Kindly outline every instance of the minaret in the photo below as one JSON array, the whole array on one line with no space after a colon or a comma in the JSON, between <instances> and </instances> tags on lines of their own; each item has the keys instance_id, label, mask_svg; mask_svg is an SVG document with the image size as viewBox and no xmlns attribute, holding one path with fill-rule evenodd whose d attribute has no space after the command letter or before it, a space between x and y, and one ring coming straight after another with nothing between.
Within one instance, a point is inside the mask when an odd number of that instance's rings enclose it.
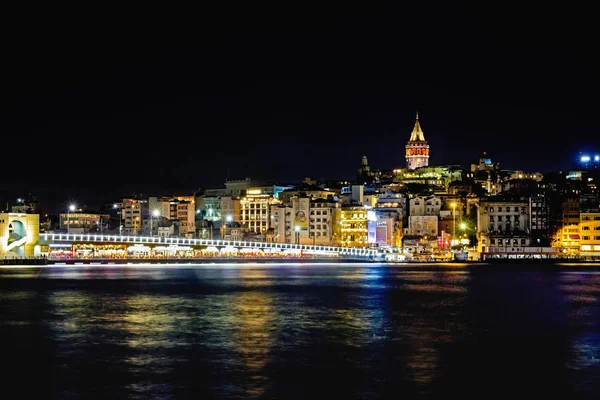
<instances>
[{"instance_id":1,"label":"minaret","mask_svg":"<svg viewBox=\"0 0 600 400\"><path fill-rule=\"evenodd\" d=\"M416 120L410 139L406 145L406 162L408 170L412 170L416 168L428 166L429 152L429 146L424 137L424 134L420 125L418 111L416 115Z\"/></svg>"}]
</instances>

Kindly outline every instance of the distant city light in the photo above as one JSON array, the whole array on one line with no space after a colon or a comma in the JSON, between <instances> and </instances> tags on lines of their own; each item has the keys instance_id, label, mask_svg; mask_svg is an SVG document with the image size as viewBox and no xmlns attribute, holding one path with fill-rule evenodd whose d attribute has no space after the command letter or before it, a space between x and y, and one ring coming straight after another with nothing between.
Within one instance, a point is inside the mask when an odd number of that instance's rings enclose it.
<instances>
[{"instance_id":1,"label":"distant city light","mask_svg":"<svg viewBox=\"0 0 600 400\"><path fill-rule=\"evenodd\" d=\"M596 155L594 158L595 161L600 161L600 155Z\"/></svg>"},{"instance_id":2,"label":"distant city light","mask_svg":"<svg viewBox=\"0 0 600 400\"><path fill-rule=\"evenodd\" d=\"M588 162L590 161L590 157L588 156L582 156L580 160L582 161L580 162Z\"/></svg>"}]
</instances>

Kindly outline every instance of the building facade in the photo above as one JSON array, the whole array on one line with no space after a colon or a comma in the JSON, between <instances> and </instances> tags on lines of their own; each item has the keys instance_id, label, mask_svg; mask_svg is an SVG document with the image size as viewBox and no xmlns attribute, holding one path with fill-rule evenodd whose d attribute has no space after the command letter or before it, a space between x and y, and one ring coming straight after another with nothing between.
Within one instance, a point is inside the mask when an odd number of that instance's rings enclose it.
<instances>
[{"instance_id":1,"label":"building facade","mask_svg":"<svg viewBox=\"0 0 600 400\"><path fill-rule=\"evenodd\" d=\"M240 223L246 228L248 232L261 234L265 234L270 227L270 206L274 204L278 204L281 202L269 194L263 193L261 189L247 189L247 195L240 199Z\"/></svg>"},{"instance_id":2,"label":"building facade","mask_svg":"<svg viewBox=\"0 0 600 400\"><path fill-rule=\"evenodd\" d=\"M179 227L179 233L181 237L192 238L195 236L195 203L188 200L179 200L175 199L170 201L170 207L169 220L176 220L180 222Z\"/></svg>"},{"instance_id":3,"label":"building facade","mask_svg":"<svg viewBox=\"0 0 600 400\"><path fill-rule=\"evenodd\" d=\"M492 251L503 251L507 248L517 248L515 249L531 246L530 228L529 198L518 199L507 200L499 199L482 199L479 206L477 218L478 226L478 235L480 252L484 253Z\"/></svg>"},{"instance_id":4,"label":"building facade","mask_svg":"<svg viewBox=\"0 0 600 400\"><path fill-rule=\"evenodd\" d=\"M579 224L580 232L580 256L585 259L590 260L600 260L600 210L596 210L595 212L586 211L580 213L580 220Z\"/></svg>"},{"instance_id":5,"label":"building facade","mask_svg":"<svg viewBox=\"0 0 600 400\"><path fill-rule=\"evenodd\" d=\"M410 216L420 216L433 215L437 216L440 214L440 210L442 206L442 203L441 199L434 196L417 196L409 199L409 212Z\"/></svg>"},{"instance_id":6,"label":"building facade","mask_svg":"<svg viewBox=\"0 0 600 400\"><path fill-rule=\"evenodd\" d=\"M97 232L99 233L106 232L110 218L110 214L82 213L84 212L72 212L68 213L60 213L60 229L73 234L77 234L93 232Z\"/></svg>"},{"instance_id":7,"label":"building facade","mask_svg":"<svg viewBox=\"0 0 600 400\"><path fill-rule=\"evenodd\" d=\"M578 256L580 252L580 237L579 233L580 215L580 204L578 198L566 198L562 204L562 225L561 230L558 235L558 246L561 247L568 256Z\"/></svg>"},{"instance_id":8,"label":"building facade","mask_svg":"<svg viewBox=\"0 0 600 400\"><path fill-rule=\"evenodd\" d=\"M123 228L123 234L130 235L137 235L141 232L142 226L142 214L145 202L142 201L142 200L130 198L128 199L124 199L122 200L120 209Z\"/></svg>"},{"instance_id":9,"label":"building facade","mask_svg":"<svg viewBox=\"0 0 600 400\"><path fill-rule=\"evenodd\" d=\"M434 215L420 215L414 216L412 215L408 217L408 230L407 234L411 236L427 236L431 238L437 237L438 231L438 217Z\"/></svg>"},{"instance_id":10,"label":"building facade","mask_svg":"<svg viewBox=\"0 0 600 400\"><path fill-rule=\"evenodd\" d=\"M405 148L406 160L406 165L409 170L413 170L417 168L429 166L429 143L425 140L423 132L420 125L418 113L417 113L414 127L410 139L407 143Z\"/></svg>"},{"instance_id":11,"label":"building facade","mask_svg":"<svg viewBox=\"0 0 600 400\"><path fill-rule=\"evenodd\" d=\"M368 232L367 209L361 205L342 205L341 210L341 216L340 220L341 224L341 229L340 233L341 237L341 245L345 247L364 247L368 246Z\"/></svg>"},{"instance_id":12,"label":"building facade","mask_svg":"<svg viewBox=\"0 0 600 400\"><path fill-rule=\"evenodd\" d=\"M341 229L339 222L341 216L340 211L341 203L328 199L313 199L298 197L300 198L292 198L291 202L287 205L281 204L271 205L271 235L274 242L283 243L291 243L321 245L334 245L339 244ZM306 214L308 219L304 222L304 208L308 210Z\"/></svg>"}]
</instances>

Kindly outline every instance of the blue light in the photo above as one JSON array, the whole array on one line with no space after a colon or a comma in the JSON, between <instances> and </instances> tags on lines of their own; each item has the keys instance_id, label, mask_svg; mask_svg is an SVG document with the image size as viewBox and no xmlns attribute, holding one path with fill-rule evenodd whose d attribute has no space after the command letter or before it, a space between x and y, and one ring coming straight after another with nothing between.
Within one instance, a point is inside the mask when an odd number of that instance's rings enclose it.
<instances>
[{"instance_id":1,"label":"blue light","mask_svg":"<svg viewBox=\"0 0 600 400\"><path fill-rule=\"evenodd\" d=\"M599 160L600 162L600 155L596 155L594 158L594 161L598 162Z\"/></svg>"},{"instance_id":2,"label":"blue light","mask_svg":"<svg viewBox=\"0 0 600 400\"><path fill-rule=\"evenodd\" d=\"M588 162L590 161L590 157L588 156L582 156L580 160L582 161L580 162Z\"/></svg>"}]
</instances>

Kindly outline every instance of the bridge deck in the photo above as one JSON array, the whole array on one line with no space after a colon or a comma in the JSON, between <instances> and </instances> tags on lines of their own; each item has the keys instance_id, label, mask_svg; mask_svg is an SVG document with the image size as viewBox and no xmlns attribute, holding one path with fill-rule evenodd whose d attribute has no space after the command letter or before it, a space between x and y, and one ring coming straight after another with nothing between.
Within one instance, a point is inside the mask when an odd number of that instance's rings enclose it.
<instances>
[{"instance_id":1,"label":"bridge deck","mask_svg":"<svg viewBox=\"0 0 600 400\"><path fill-rule=\"evenodd\" d=\"M44 241L61 242L114 243L169 245L208 246L223 247L248 248L294 250L300 250L318 252L320 251L338 253L342 255L370 258L375 258L380 256L384 253L376 249L353 247L352 248L335 246L311 245L267 242L240 241L209 239L176 238L168 237L130 236L89 234L44 233L39 235Z\"/></svg>"}]
</instances>

